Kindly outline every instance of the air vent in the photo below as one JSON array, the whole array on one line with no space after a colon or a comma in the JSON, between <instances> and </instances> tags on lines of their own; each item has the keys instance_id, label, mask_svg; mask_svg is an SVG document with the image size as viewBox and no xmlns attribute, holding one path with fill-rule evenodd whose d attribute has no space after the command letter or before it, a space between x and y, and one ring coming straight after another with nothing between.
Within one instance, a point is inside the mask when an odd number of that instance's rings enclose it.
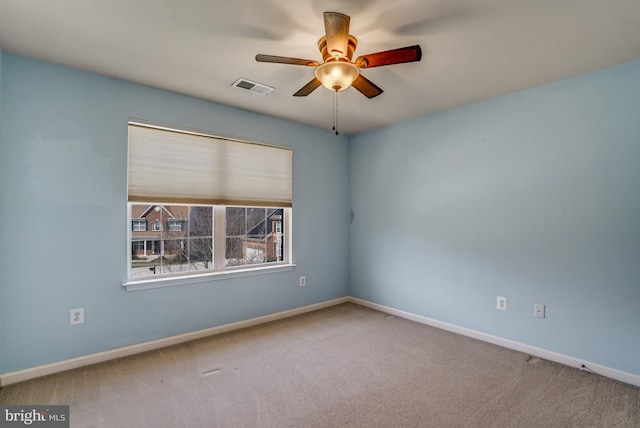
<instances>
[{"instance_id":1,"label":"air vent","mask_svg":"<svg viewBox=\"0 0 640 428\"><path fill-rule=\"evenodd\" d=\"M267 95L272 92L275 88L262 84L255 82L242 78L240 78L232 84L233 87L245 90L256 93L262 95Z\"/></svg>"}]
</instances>

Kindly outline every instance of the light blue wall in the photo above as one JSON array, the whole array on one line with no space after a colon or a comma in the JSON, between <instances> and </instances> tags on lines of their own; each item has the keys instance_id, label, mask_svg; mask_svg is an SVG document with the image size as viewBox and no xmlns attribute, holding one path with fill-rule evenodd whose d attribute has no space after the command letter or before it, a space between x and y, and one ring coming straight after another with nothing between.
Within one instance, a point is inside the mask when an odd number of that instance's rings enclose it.
<instances>
[{"instance_id":1,"label":"light blue wall","mask_svg":"<svg viewBox=\"0 0 640 428\"><path fill-rule=\"evenodd\" d=\"M351 137L334 137L330 132L225 106L0 52L0 373L21 369L280 311L351 294L372 301L640 375L640 191L640 62L633 63ZM131 117L293 146L294 150L294 254L297 267L293 272L128 293L120 287L126 276L126 122ZM81 306L87 311L85 325L69 327L68 309ZM534 302L547 304L547 318L539 321L532 316ZM509 297L508 312L494 309L497 294ZM297 276L306 275L310 285L300 289ZM353 223L349 226L349 207L353 208Z\"/></svg>"},{"instance_id":2,"label":"light blue wall","mask_svg":"<svg viewBox=\"0 0 640 428\"><path fill-rule=\"evenodd\" d=\"M0 322L0 373L12 371L281 311L349 295L349 203L348 182L349 150L347 137L335 137L331 132L143 86L3 53L1 58L0 187ZM294 149L294 183L293 244L296 269L290 272L127 293L120 284L126 280L126 211L127 119L131 117L290 146ZM85 325L69 327L69 308L85 307ZM297 277L306 274L308 286L300 289Z\"/></svg>"},{"instance_id":3,"label":"light blue wall","mask_svg":"<svg viewBox=\"0 0 640 428\"><path fill-rule=\"evenodd\" d=\"M429 317L640 375L640 62L636 62L361 134L351 140L351 200L354 216L351 232L351 292L354 296ZM547 319L541 320L533 317L533 303L547 304ZM508 312L496 311L497 295L508 297Z\"/></svg>"}]
</instances>

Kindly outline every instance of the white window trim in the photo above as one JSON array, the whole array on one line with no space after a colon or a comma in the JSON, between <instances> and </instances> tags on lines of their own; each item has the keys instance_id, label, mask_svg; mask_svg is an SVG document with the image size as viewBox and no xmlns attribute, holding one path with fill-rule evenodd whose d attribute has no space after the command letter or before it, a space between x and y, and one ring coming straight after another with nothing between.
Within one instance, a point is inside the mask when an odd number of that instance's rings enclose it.
<instances>
[{"instance_id":1,"label":"white window trim","mask_svg":"<svg viewBox=\"0 0 640 428\"><path fill-rule=\"evenodd\" d=\"M126 291L134 291L192 284L221 280L291 271L297 266L292 261L291 243L293 239L292 230L292 208L283 208L287 211L284 223L285 235L289 238L283 240L282 244L286 262L261 265L254 265L250 267L228 268L223 270L186 274L182 273L178 276L148 277L141 279L129 279L121 284ZM214 266L225 266L226 240L214 240ZM214 234L221 233L226 236L225 221L215 221L216 210L220 209L224 216L225 206L214 206ZM130 229L127 236L128 243L127 248L127 276L131 275L132 237ZM131 209L127 203L127 223L131 224ZM221 259L216 258L221 256Z\"/></svg>"},{"instance_id":2,"label":"white window trim","mask_svg":"<svg viewBox=\"0 0 640 428\"><path fill-rule=\"evenodd\" d=\"M137 291L141 290L193 284L221 280L260 275L289 271L293 270L296 266L295 264L277 264L250 268L248 269L237 269L225 271L217 271L198 274L185 275L178 277L167 277L123 282L122 286L128 291Z\"/></svg>"}]
</instances>

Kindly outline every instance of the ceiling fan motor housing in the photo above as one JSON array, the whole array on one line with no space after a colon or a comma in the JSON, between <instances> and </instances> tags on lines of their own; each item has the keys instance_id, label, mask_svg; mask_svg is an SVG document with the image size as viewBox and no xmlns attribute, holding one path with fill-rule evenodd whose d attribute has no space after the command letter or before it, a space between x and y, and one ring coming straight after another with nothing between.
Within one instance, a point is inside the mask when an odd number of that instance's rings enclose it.
<instances>
[{"instance_id":1,"label":"ceiling fan motor housing","mask_svg":"<svg viewBox=\"0 0 640 428\"><path fill-rule=\"evenodd\" d=\"M324 36L318 40L318 49L320 50L324 63L335 57L327 50L327 40L326 36ZM352 58L358 43L356 38L350 35L348 37L347 50L347 54L342 57L350 61Z\"/></svg>"}]
</instances>

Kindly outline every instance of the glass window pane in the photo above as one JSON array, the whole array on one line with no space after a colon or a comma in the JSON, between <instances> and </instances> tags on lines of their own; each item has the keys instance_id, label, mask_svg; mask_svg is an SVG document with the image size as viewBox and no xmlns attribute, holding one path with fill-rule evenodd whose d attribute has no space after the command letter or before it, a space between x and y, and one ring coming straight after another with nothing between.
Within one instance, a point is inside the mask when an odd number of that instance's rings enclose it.
<instances>
[{"instance_id":1,"label":"glass window pane","mask_svg":"<svg viewBox=\"0 0 640 428\"><path fill-rule=\"evenodd\" d=\"M245 263L248 264L255 264L262 263L266 262L267 253L266 238L264 235L253 235L247 237L243 242L244 247L243 248Z\"/></svg>"},{"instance_id":2,"label":"glass window pane","mask_svg":"<svg viewBox=\"0 0 640 428\"><path fill-rule=\"evenodd\" d=\"M151 209L153 209L153 205L145 204L131 204L130 209L130 213L132 221L131 244L131 257L130 261L131 273L132 277L142 277L154 275L152 268L159 263L153 260L151 236L158 234L147 229L147 218Z\"/></svg>"},{"instance_id":3,"label":"glass window pane","mask_svg":"<svg viewBox=\"0 0 640 428\"><path fill-rule=\"evenodd\" d=\"M142 249L139 254L135 254L139 251L132 252L131 261L131 267L132 277L143 277L152 276L157 273L161 273L161 261L158 257L146 256L142 255ZM140 244L135 245L143 245L144 241Z\"/></svg>"},{"instance_id":4,"label":"glass window pane","mask_svg":"<svg viewBox=\"0 0 640 428\"><path fill-rule=\"evenodd\" d=\"M187 230L189 206L173 205L164 206L165 211L164 215L163 232L163 236L170 238L179 238L187 236Z\"/></svg>"},{"instance_id":5,"label":"glass window pane","mask_svg":"<svg viewBox=\"0 0 640 428\"><path fill-rule=\"evenodd\" d=\"M225 266L238 266L244 264L243 249L243 239L239 237L226 238L226 257Z\"/></svg>"},{"instance_id":6,"label":"glass window pane","mask_svg":"<svg viewBox=\"0 0 640 428\"><path fill-rule=\"evenodd\" d=\"M163 241L163 255L161 258L162 273L180 272L188 270L186 252L185 240L175 239L168 239Z\"/></svg>"},{"instance_id":7,"label":"glass window pane","mask_svg":"<svg viewBox=\"0 0 640 428\"><path fill-rule=\"evenodd\" d=\"M198 270L213 269L213 242L211 238L193 238L189 240L188 258L189 266L189 270Z\"/></svg>"},{"instance_id":8,"label":"glass window pane","mask_svg":"<svg viewBox=\"0 0 640 428\"><path fill-rule=\"evenodd\" d=\"M160 259L162 273L185 272L187 268L185 249L184 240L174 239L163 240L163 255Z\"/></svg>"},{"instance_id":9,"label":"glass window pane","mask_svg":"<svg viewBox=\"0 0 640 428\"><path fill-rule=\"evenodd\" d=\"M267 245L268 250L267 257L267 262L279 262L283 261L283 246L284 234L283 236L284 213L282 209L274 209L268 210L267 235L268 244Z\"/></svg>"},{"instance_id":10,"label":"glass window pane","mask_svg":"<svg viewBox=\"0 0 640 428\"><path fill-rule=\"evenodd\" d=\"M244 235L246 232L246 208L240 207L226 207L226 236L235 236Z\"/></svg>"},{"instance_id":11,"label":"glass window pane","mask_svg":"<svg viewBox=\"0 0 640 428\"><path fill-rule=\"evenodd\" d=\"M266 224L265 219L266 209L262 208L247 208L247 226L246 230L248 235L255 234L266 234Z\"/></svg>"},{"instance_id":12,"label":"glass window pane","mask_svg":"<svg viewBox=\"0 0 640 428\"><path fill-rule=\"evenodd\" d=\"M209 237L213 235L213 208L205 206L195 206L190 209L188 226L189 232L189 236L196 237Z\"/></svg>"}]
</instances>

